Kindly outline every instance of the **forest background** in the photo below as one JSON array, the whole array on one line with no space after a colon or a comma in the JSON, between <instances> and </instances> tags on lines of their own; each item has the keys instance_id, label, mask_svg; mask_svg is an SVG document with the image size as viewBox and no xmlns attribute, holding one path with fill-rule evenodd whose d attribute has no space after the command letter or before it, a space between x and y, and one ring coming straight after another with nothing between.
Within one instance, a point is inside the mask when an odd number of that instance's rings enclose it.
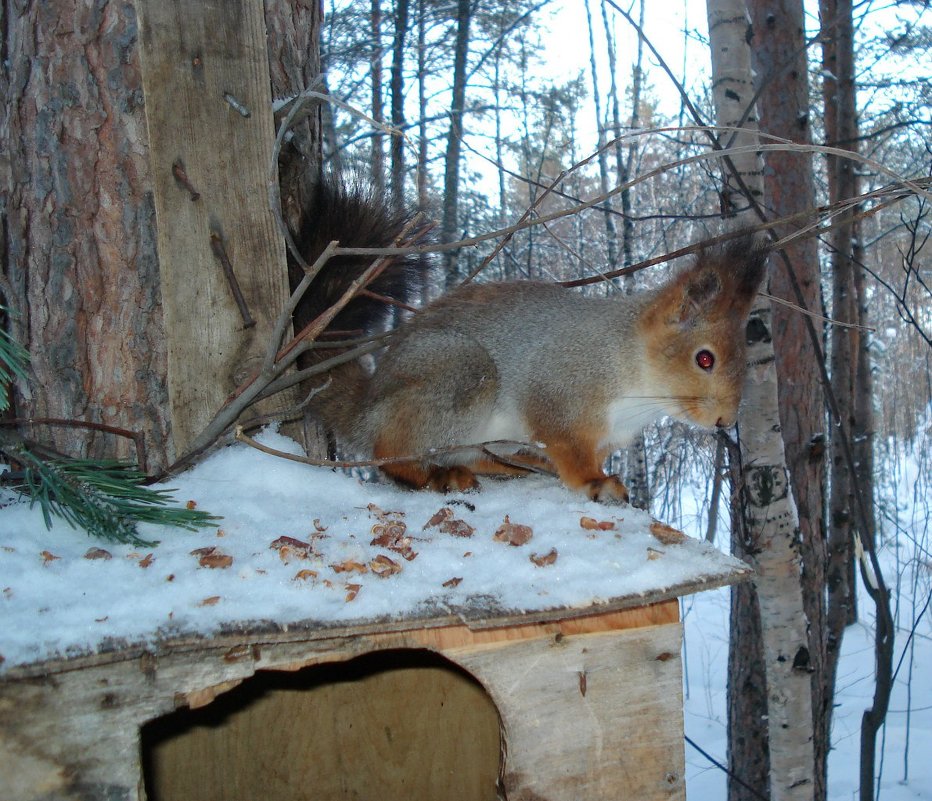
<instances>
[{"instance_id":1,"label":"forest background","mask_svg":"<svg viewBox=\"0 0 932 801\"><path fill-rule=\"evenodd\" d=\"M740 589L732 595L728 666L729 798L826 797L827 756L838 733L832 720L844 631L859 620L858 554L863 547L883 555L892 604L866 612L877 650L873 706L864 726L883 738L878 711L886 708L893 683L912 673L916 637L929 637L929 466L932 306L927 263L928 199L919 194L893 201L885 194L901 179L927 179L932 167L929 102L931 28L928 2L760 3L746 3L754 94L736 125L760 122L762 141L780 151L765 153L760 203L775 238L807 230L816 237L787 249L788 281L775 266L771 292L815 312L807 343L801 312L775 306L774 350L777 356L784 446L800 518L802 579L811 640L815 761L813 796L773 787L768 754L762 662L754 659L756 597ZM336 170L358 173L400 203L415 203L439 221L440 239L454 243L542 216L546 222L517 230L489 264L480 246L443 254L442 282L448 287L478 272L480 280L531 278L572 282L610 274L612 282L593 281L585 291L610 294L650 285L669 265L639 271L653 259L722 233L722 217L748 222L754 204L735 192L720 163L707 158L710 135L698 127L720 121L709 21L744 3L515 2L334 3L327 6L320 51L327 90L348 106L324 105L324 157ZM721 484L727 445L673 424L656 425L619 460L636 493L655 513L714 539L753 559L756 546L742 541L740 516ZM875 764L871 736L861 733L861 799L880 793L883 759ZM697 483L709 506L682 504ZM901 501L904 469L913 485L911 503ZM901 754L908 779L909 723ZM737 141L721 129L718 140L725 148ZM821 376L816 368L819 350L826 355ZM882 633L890 616L896 636Z\"/></svg>"}]
</instances>

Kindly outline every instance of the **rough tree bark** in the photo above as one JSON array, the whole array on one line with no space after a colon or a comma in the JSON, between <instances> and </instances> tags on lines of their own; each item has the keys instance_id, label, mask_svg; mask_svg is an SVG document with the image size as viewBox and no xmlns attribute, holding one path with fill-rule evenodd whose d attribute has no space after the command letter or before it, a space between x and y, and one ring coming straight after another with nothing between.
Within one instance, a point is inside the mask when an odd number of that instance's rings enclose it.
<instances>
[{"instance_id":1,"label":"rough tree bark","mask_svg":"<svg viewBox=\"0 0 932 801\"><path fill-rule=\"evenodd\" d=\"M417 0L417 27L418 37L417 60L418 107L419 111L418 132L417 190L418 208L424 210L429 209L430 199L427 164L428 158L427 110L427 80L428 76L426 36L427 30L427 17L426 0Z\"/></svg>"},{"instance_id":2,"label":"rough tree bark","mask_svg":"<svg viewBox=\"0 0 932 801\"><path fill-rule=\"evenodd\" d=\"M382 51L381 36L382 16L380 0L372 0L370 16L372 43L372 54L370 60L371 103L371 112L373 120L380 124L384 122L384 113L382 69ZM373 131L371 154L371 176L373 192L380 196L384 194L385 188L384 157L383 137L379 131Z\"/></svg>"},{"instance_id":3,"label":"rough tree bark","mask_svg":"<svg viewBox=\"0 0 932 801\"><path fill-rule=\"evenodd\" d=\"M319 43L323 9L318 1L264 0L271 84L273 98L293 97L310 86L324 91ZM292 161L290 165L296 171L282 170L281 181L284 215L294 231L301 208L308 202L303 193L307 186L302 173L307 170L317 173L323 161L323 144L325 121L332 129L333 117L328 104L319 104L314 111L293 127L291 144L298 149L302 159ZM306 414L298 431L288 431L303 443L308 456L325 459L329 454L329 444L326 432L320 421ZM338 159L330 167L339 172L340 165Z\"/></svg>"},{"instance_id":4,"label":"rough tree bark","mask_svg":"<svg viewBox=\"0 0 932 801\"><path fill-rule=\"evenodd\" d=\"M733 527L733 539L742 557L757 569L754 584L759 610L767 693L767 714L769 725L769 795L777 801L811 799L814 788L813 727L806 622L800 583L799 522L789 480L780 424L770 304L757 302L748 325L749 359L752 367L738 424L741 467L741 491L735 495L741 505L739 525ZM707 0L712 61L712 86L718 126L740 126L740 132L721 136L739 146L759 143L748 40L749 22L743 0ZM748 221L748 194L758 202L763 198L762 166L758 156L752 151L731 157L735 175L726 168L726 184L722 193L723 209L738 221ZM732 607L738 622L754 610ZM740 643L732 643L732 659L740 659ZM745 782L743 766L730 759L732 766ZM753 788L767 795L766 786ZM737 734L731 725L730 736Z\"/></svg>"},{"instance_id":5,"label":"rough tree bark","mask_svg":"<svg viewBox=\"0 0 932 801\"><path fill-rule=\"evenodd\" d=\"M405 43L408 28L409 10L408 0L397 0L395 7L393 50L391 73L391 119L393 127L403 131L405 121L404 106L403 67L404 63ZM400 209L404 206L405 163L404 156L404 141L401 135L393 135L390 141L391 171L391 196L394 207Z\"/></svg>"},{"instance_id":6,"label":"rough tree bark","mask_svg":"<svg viewBox=\"0 0 932 801\"><path fill-rule=\"evenodd\" d=\"M150 471L157 471L174 459L166 382L167 360L153 191L154 175L150 162L136 9L133 3L60 1L5 3L1 18L6 51L0 71L0 139L9 158L3 162L0 204L8 247L1 268L11 295L6 301L19 312L14 333L33 352L30 386L17 386L15 401L18 416L60 417L119 426L144 434ZM270 0L266 4L270 46L269 59L277 95L285 84L302 87L307 77L302 71L311 50L301 44L308 35L308 26L295 27L297 18L314 12L309 6ZM73 456L134 458L136 453L110 435L77 428L30 431L30 434Z\"/></svg>"},{"instance_id":7,"label":"rough tree bark","mask_svg":"<svg viewBox=\"0 0 932 801\"><path fill-rule=\"evenodd\" d=\"M845 626L856 619L852 542L855 512L854 491L855 476L850 473L843 455L841 437L833 437L827 578L828 596L828 685L833 686ZM853 28L851 2L824 0L819 4L823 27L823 86L826 138L829 145L856 150L857 125L854 98ZM856 268L853 243L858 231L850 213L839 216L831 236L832 316L840 322L853 323L857 320ZM840 414L839 428L850 443L855 421L855 391L858 363L857 329L834 326L830 332L832 388ZM830 202L850 198L857 194L856 163L830 154L826 159Z\"/></svg>"},{"instance_id":8,"label":"rough tree bark","mask_svg":"<svg viewBox=\"0 0 932 801\"><path fill-rule=\"evenodd\" d=\"M857 619L854 540L860 539L866 560L873 560L871 569L864 568L865 588L876 607L875 634L876 675L872 707L864 712L861 732L860 801L872 801L874 793L876 738L887 711L892 684L893 630L889 593L879 572L874 548L872 431L873 427L870 364L867 343L858 329L833 327L831 343L832 386L838 418L833 430L828 566L826 572L828 594L825 687L827 698L833 695L844 628ZM853 10L852 0L821 0L819 4L823 50L823 92L826 138L829 145L856 152L858 143ZM852 211L839 217L831 236L832 314L838 320L863 323L866 307L859 228ZM831 203L858 196L858 182L855 161L831 155L826 162Z\"/></svg>"},{"instance_id":9,"label":"rough tree bark","mask_svg":"<svg viewBox=\"0 0 932 801\"><path fill-rule=\"evenodd\" d=\"M4 47L0 111L0 139L5 155L0 192L8 250L2 269L12 293L6 302L18 312L13 331L32 354L30 386L16 386L15 407L18 416L70 418L134 429L144 434L151 468L171 461L170 425L166 415L166 353L160 298L154 210L137 37L137 19L132 3L67 1L4 3ZM129 444L93 430L54 428L50 430L30 429L30 434L73 456L133 458Z\"/></svg>"},{"instance_id":10,"label":"rough tree bark","mask_svg":"<svg viewBox=\"0 0 932 801\"><path fill-rule=\"evenodd\" d=\"M817 355L803 314L776 303L772 309L780 416L787 464L800 521L803 595L809 627L809 647L813 697L816 800L825 798L826 761L830 736L829 728L831 696L823 693L824 562L825 558L824 508L824 458L825 422L824 401ZM747 0L754 33L750 51L759 94L760 127L763 132L805 144L811 143L807 55L802 0ZM813 210L815 206L812 155L783 149L765 154L764 194L767 213L773 219ZM817 240L809 238L787 246L781 258L776 259L770 283L770 294L797 303L793 280L799 285L806 309L821 312L820 276ZM815 220L813 215L773 231L781 237ZM745 703L740 693L733 700L737 704Z\"/></svg>"}]
</instances>

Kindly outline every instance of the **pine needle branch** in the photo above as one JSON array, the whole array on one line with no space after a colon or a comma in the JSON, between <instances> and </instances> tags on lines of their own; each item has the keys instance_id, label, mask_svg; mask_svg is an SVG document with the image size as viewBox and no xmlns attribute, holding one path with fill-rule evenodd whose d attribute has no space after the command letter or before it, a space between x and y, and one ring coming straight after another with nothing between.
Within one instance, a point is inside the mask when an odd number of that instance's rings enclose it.
<instances>
[{"instance_id":1,"label":"pine needle branch","mask_svg":"<svg viewBox=\"0 0 932 801\"><path fill-rule=\"evenodd\" d=\"M3 449L23 468L17 474L10 473L0 478L13 489L26 495L41 508L46 525L50 528L53 515L62 518L73 527L85 530L92 536L107 540L142 546L158 544L140 537L137 526L145 522L184 528L191 530L213 525L217 518L206 512L172 505L172 491L167 489L156 490L143 485L145 475L126 462L71 459L42 459L22 444Z\"/></svg>"},{"instance_id":2,"label":"pine needle branch","mask_svg":"<svg viewBox=\"0 0 932 801\"><path fill-rule=\"evenodd\" d=\"M172 490L156 490L144 485L145 474L129 463L115 460L72 459L40 455L41 445L31 449L16 433L0 431L0 456L22 467L16 472L8 471L0 475L0 483L30 498L30 505L39 504L47 527L51 527L52 516L60 517L74 528L84 529L93 537L146 547L157 543L139 537L138 524L147 522L192 530L213 525L217 518L206 512L173 505ZM0 328L0 413L9 410L9 386L14 379L26 379L29 352L7 332ZM10 314L8 310L0 303L0 314Z\"/></svg>"}]
</instances>

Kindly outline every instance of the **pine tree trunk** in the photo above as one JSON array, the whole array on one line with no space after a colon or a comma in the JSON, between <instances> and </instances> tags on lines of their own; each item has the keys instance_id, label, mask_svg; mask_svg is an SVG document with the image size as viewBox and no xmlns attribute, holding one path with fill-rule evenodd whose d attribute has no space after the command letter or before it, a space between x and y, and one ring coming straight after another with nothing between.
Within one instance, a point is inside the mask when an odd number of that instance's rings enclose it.
<instances>
[{"instance_id":1,"label":"pine tree trunk","mask_svg":"<svg viewBox=\"0 0 932 801\"><path fill-rule=\"evenodd\" d=\"M855 477L849 470L840 435L832 438L832 465L827 578L828 594L828 660L827 687L833 688L844 628L856 619L856 606L852 543L855 512ZM854 88L853 24L851 3L844 0L824 0L819 4L823 26L823 70L826 76L823 86L826 139L832 146L856 150L857 127ZM838 218L831 236L832 294L832 317L841 322L855 323L858 319L856 277L857 268L853 258L857 228L849 213ZM855 390L858 379L858 335L856 329L834 326L830 332L832 388L840 414L839 429L850 443L856 423ZM830 155L826 160L830 203L849 198L858 194L854 161Z\"/></svg>"},{"instance_id":2,"label":"pine tree trunk","mask_svg":"<svg viewBox=\"0 0 932 801\"><path fill-rule=\"evenodd\" d=\"M828 594L825 683L827 697L834 693L844 627L857 620L855 537L860 537L866 554L874 554L873 470L872 439L873 422L870 363L867 345L858 329L833 326L831 333L832 388L839 417L833 429L828 565L826 572ZM825 126L827 144L856 152L858 140L854 46L853 3L849 0L821 0L819 5L822 28ZM887 710L892 685L893 631L889 594L880 575L865 588L876 605L875 634L876 677L872 707L863 714L861 734L860 801L872 801L874 793L876 738ZM839 216L831 236L832 292L832 316L839 321L863 323L866 312L859 227L851 212ZM850 198L859 194L855 161L831 155L827 160L830 203ZM851 452L850 462L843 441L847 439Z\"/></svg>"},{"instance_id":3,"label":"pine tree trunk","mask_svg":"<svg viewBox=\"0 0 932 801\"><path fill-rule=\"evenodd\" d=\"M505 139L503 135L503 117L504 95L502 85L501 54L497 49L494 57L493 87L492 87L494 100L495 130L494 136L497 170L498 192L498 212L497 227L503 229L506 225L506 211L507 205L506 182L506 174L504 165L505 151Z\"/></svg>"},{"instance_id":4,"label":"pine tree trunk","mask_svg":"<svg viewBox=\"0 0 932 801\"><path fill-rule=\"evenodd\" d=\"M8 301L19 313L17 335L33 354L29 386L17 386L15 402L18 416L64 418L117 426L143 434L150 471L157 471L175 459L167 384L168 359L163 286L165 264L160 264L153 187L165 173L156 174L151 164L136 7L132 3L60 1L5 3L2 20L6 50L2 68L0 135L11 166L0 187L8 251L2 270L13 292ZM296 29L293 20L302 12L279 0L268 0L267 7L272 79L275 92L301 75L309 50L299 46L311 36L306 23ZM29 434L72 456L136 458L131 445L102 432L77 428L53 428L47 431L30 428Z\"/></svg>"},{"instance_id":5,"label":"pine tree trunk","mask_svg":"<svg viewBox=\"0 0 932 801\"><path fill-rule=\"evenodd\" d=\"M321 84L323 70L319 50L319 32L322 21L320 6L315 3L293 3L288 0L264 0L272 98L291 98L307 88L314 87L325 92L327 88ZM324 128L329 125L332 130L332 116L329 112L329 104L320 104L317 113L310 114L291 128L292 142L304 159L301 169L318 169L322 161ZM282 186L283 195L289 194L289 187ZM292 176L283 176L281 180L286 181ZM331 131L330 137L331 143L334 135Z\"/></svg>"},{"instance_id":6,"label":"pine tree trunk","mask_svg":"<svg viewBox=\"0 0 932 801\"><path fill-rule=\"evenodd\" d=\"M854 477L849 470L840 435L831 438L831 485L827 568L826 667L824 682L827 695L833 694L845 628L856 616L853 566L854 550L852 546L855 521ZM826 36L823 42L824 98L826 142L836 147L854 147L853 52L850 3L822 0L820 10ZM855 388L858 367L857 334L854 329L833 326L830 333L832 389L841 418L832 431L842 433L851 443L855 420ZM836 321L852 323L857 319L856 267L852 259L852 241L856 234L851 217L841 216L831 236L832 298L831 314ZM854 163L836 156L828 156L827 166L830 203L856 194Z\"/></svg>"},{"instance_id":7,"label":"pine tree trunk","mask_svg":"<svg viewBox=\"0 0 932 801\"><path fill-rule=\"evenodd\" d=\"M381 36L382 16L380 0L371 0L371 10L370 15L372 43L372 53L370 61L371 101L371 114L374 121L380 124L384 123L384 110L382 70L382 54ZM373 131L371 155L371 178L373 192L380 197L385 194L385 174L383 136L380 131Z\"/></svg>"},{"instance_id":8,"label":"pine tree trunk","mask_svg":"<svg viewBox=\"0 0 932 801\"><path fill-rule=\"evenodd\" d=\"M30 384L16 387L15 409L18 416L78 419L132 429L144 434L150 468L162 466L172 459L165 381L166 351L160 296L155 217L139 57L137 19L133 6L122 2L5 2L0 139L7 158L0 193L9 252L1 268L13 292L6 302L19 314L14 331L32 355ZM99 432L75 428L30 429L29 435L75 457L136 457L130 443Z\"/></svg>"},{"instance_id":9,"label":"pine tree trunk","mask_svg":"<svg viewBox=\"0 0 932 801\"><path fill-rule=\"evenodd\" d=\"M824 471L825 410L818 359L804 316L778 303L772 307L781 422L784 446L800 523L803 597L810 628L809 652L812 681L815 742L815 799L824 799L832 697L823 695L824 560L825 556L824 507ZM759 93L760 130L793 141L810 144L808 73L802 0L748 0L754 34L751 53ZM775 218L806 212L815 208L812 155L787 151L771 151L765 157L764 192L768 210ZM821 312L820 272L816 239L807 239L787 247L784 251L802 294L806 309ZM769 292L796 304L797 298L789 272L781 259L776 257ZM814 221L804 219L774 231L780 237Z\"/></svg>"},{"instance_id":10,"label":"pine tree trunk","mask_svg":"<svg viewBox=\"0 0 932 801\"><path fill-rule=\"evenodd\" d=\"M403 67L404 63L405 41L408 27L409 7L408 0L397 0L395 11L395 27L391 73L391 114L393 127L403 131L405 121L404 104ZM405 179L404 140L401 135L392 135L390 144L391 164L391 196L394 207L401 209L404 205L404 185Z\"/></svg>"},{"instance_id":11,"label":"pine tree trunk","mask_svg":"<svg viewBox=\"0 0 932 801\"><path fill-rule=\"evenodd\" d=\"M741 491L736 494L742 519L741 556L756 568L755 582L767 689L767 716L769 727L769 793L775 801L811 799L814 789L812 699L808 666L808 644L799 565L799 522L790 484L781 434L770 303L757 302L748 325L749 362L755 366L748 381L738 425L741 466ZM755 145L758 139L756 111L750 104L754 93L748 43L749 24L745 4L739 0L707 0L712 61L712 86L718 126L741 126L733 143ZM749 222L747 194L759 201L763 196L762 165L753 152L731 158L738 178L729 176L722 194L724 211ZM739 721L732 716L740 689L734 685L735 672L729 688L730 764L741 772ZM742 659L743 647L734 636L743 629L741 617L754 614L752 602L739 607L735 602L731 659ZM731 798L737 797L734 781L730 783ZM754 788L766 794L766 786Z\"/></svg>"},{"instance_id":12,"label":"pine tree trunk","mask_svg":"<svg viewBox=\"0 0 932 801\"><path fill-rule=\"evenodd\" d=\"M429 190L427 165L428 153L427 112L427 96L426 29L427 25L426 14L426 0L417 0L417 15L418 45L417 56L418 70L417 74L418 90L419 128L417 182L418 209L425 210L429 208Z\"/></svg>"},{"instance_id":13,"label":"pine tree trunk","mask_svg":"<svg viewBox=\"0 0 932 801\"><path fill-rule=\"evenodd\" d=\"M322 22L322 6L318 3L294 3L289 0L264 0L272 93L273 98L292 97L306 88L314 86L325 92L327 87L321 85L323 70L320 55L319 39ZM332 110L329 104L321 103L316 113L309 115L292 129L294 137L291 141L303 156L299 169L317 172L323 161L323 145L325 129L329 128L330 144L335 145ZM325 459L330 454L327 433L319 420L308 414L301 422L299 431L284 430L301 441L308 456ZM284 204L288 193L295 193L294 202L303 205L307 202L301 190L307 186L301 174L287 176L284 170L281 179ZM331 161L330 167L339 173L341 165L338 157ZM288 185L289 180L297 180L297 184Z\"/></svg>"},{"instance_id":14,"label":"pine tree trunk","mask_svg":"<svg viewBox=\"0 0 932 801\"><path fill-rule=\"evenodd\" d=\"M441 234L443 241L449 243L459 240L459 204L460 162L467 79L467 63L470 41L470 30L472 7L470 0L457 0L457 21L455 42L453 83L450 115L451 119L446 152L443 208ZM454 280L457 270L458 256L451 251L445 254L445 275L448 282Z\"/></svg>"}]
</instances>

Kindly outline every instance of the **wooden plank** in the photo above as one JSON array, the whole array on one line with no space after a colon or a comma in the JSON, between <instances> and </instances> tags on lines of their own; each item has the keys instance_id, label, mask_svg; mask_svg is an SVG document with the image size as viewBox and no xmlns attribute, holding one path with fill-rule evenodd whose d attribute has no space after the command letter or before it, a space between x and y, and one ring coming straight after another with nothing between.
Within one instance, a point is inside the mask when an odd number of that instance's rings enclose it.
<instances>
[{"instance_id":1,"label":"wooden plank","mask_svg":"<svg viewBox=\"0 0 932 801\"><path fill-rule=\"evenodd\" d=\"M477 630L473 630L465 625L410 629L401 631L338 636L326 641L286 644L270 649L267 645L250 647L245 644L228 649L221 653L202 651L198 659L205 678L209 675L210 664L217 664L217 676L227 676L220 668L220 662L228 662L233 658L253 664L254 669L267 669L296 671L317 665L348 660L378 651L405 649L427 649L445 655L458 662L465 654L486 650L496 650L505 644L541 639L556 643L567 636L601 633L656 626L679 621L679 605L676 599L638 608L595 614L583 617ZM178 693L176 698L187 706L200 707L213 701L216 696L227 691L238 682L227 679L212 683L202 680L198 689L191 693Z\"/></svg>"},{"instance_id":2,"label":"wooden plank","mask_svg":"<svg viewBox=\"0 0 932 801\"><path fill-rule=\"evenodd\" d=\"M455 660L480 680L492 697L502 718L508 757L505 764L504 783L509 801L679 801L685 800L682 681L680 658L681 625L670 625L567 637L558 641L532 640L508 644L499 649L458 654Z\"/></svg>"},{"instance_id":3,"label":"wooden plank","mask_svg":"<svg viewBox=\"0 0 932 801\"><path fill-rule=\"evenodd\" d=\"M538 639L559 639L566 636L614 631L679 622L679 605L676 599L667 601L636 608L592 614L585 616L479 629L473 629L465 625L415 629L403 633L402 637L406 647L423 647L443 653L461 653L490 647L496 648L506 643ZM373 635L373 644L381 638L391 635Z\"/></svg>"},{"instance_id":4,"label":"wooden plank","mask_svg":"<svg viewBox=\"0 0 932 801\"><path fill-rule=\"evenodd\" d=\"M268 206L267 177L273 147L274 131L263 6L259 0L136 0L140 22L140 49L157 221L162 300L168 346L168 386L174 446L178 455L220 407L233 388L253 371L270 338L271 323L289 296L284 246ZM246 328L229 284L211 248L211 232L222 239L255 326ZM196 197L174 176L173 167L181 164Z\"/></svg>"},{"instance_id":5,"label":"wooden plank","mask_svg":"<svg viewBox=\"0 0 932 801\"><path fill-rule=\"evenodd\" d=\"M500 712L509 749L508 778L514 799L670 799L682 799L682 710L678 622L626 628L637 616L611 614L605 619L575 620L563 631L556 623L519 627L491 643L494 630L430 641L435 632L410 631L261 644L246 642L223 650L207 639L198 648L61 671L52 675L0 681L0 768L17 781L17 801L40 801L53 788L60 798L84 798L82 788L93 788L97 796L136 800L140 768L139 727L184 706L207 704L219 694L240 693L259 675L287 669L297 682L313 674L300 667L330 663L338 674L350 658L379 649L392 659L402 650L434 648L479 680ZM406 706L417 710L422 697L416 683L364 693L364 705L372 715L396 704L400 719ZM300 703L292 693L275 711L265 710L263 719L289 729L303 725L294 716ZM349 698L333 695L331 711L312 713L345 716ZM467 719L460 716L451 723L449 748L454 750ZM674 600L641 617L660 620L676 613ZM488 759L478 756L462 770L489 776ZM384 769L397 778L406 762L359 768L365 774ZM258 745L246 738L231 755L241 762ZM273 764L270 756L269 769L292 770L292 759ZM269 727L257 722L248 724L256 738ZM488 733L487 723L476 722L477 729ZM637 794L625 795L621 788L635 788ZM475 697L465 705L479 708Z\"/></svg>"},{"instance_id":6,"label":"wooden plank","mask_svg":"<svg viewBox=\"0 0 932 801\"><path fill-rule=\"evenodd\" d=\"M346 653L332 655L329 659L352 658L363 650L376 650L381 647L430 647L431 637L441 647L459 640L477 643L522 637L522 630L529 636L550 636L558 631L567 632L659 624L678 620L678 602L672 591L651 594L649 603L643 598L625 597L586 607L527 611L523 613L477 615L478 621L466 613L367 621L351 624L323 624L314 620L282 626L269 621L250 622L206 639L202 637L179 636L142 644L115 642L112 650L90 655L79 655L66 659L56 659L10 668L5 675L14 679L44 676L136 659L143 655L154 654L162 658L194 652L200 658L211 658L242 649L289 649L303 659L305 654L319 650L329 653L333 642L353 644ZM706 588L731 584L746 578L747 573L734 573L702 586Z\"/></svg>"}]
</instances>

